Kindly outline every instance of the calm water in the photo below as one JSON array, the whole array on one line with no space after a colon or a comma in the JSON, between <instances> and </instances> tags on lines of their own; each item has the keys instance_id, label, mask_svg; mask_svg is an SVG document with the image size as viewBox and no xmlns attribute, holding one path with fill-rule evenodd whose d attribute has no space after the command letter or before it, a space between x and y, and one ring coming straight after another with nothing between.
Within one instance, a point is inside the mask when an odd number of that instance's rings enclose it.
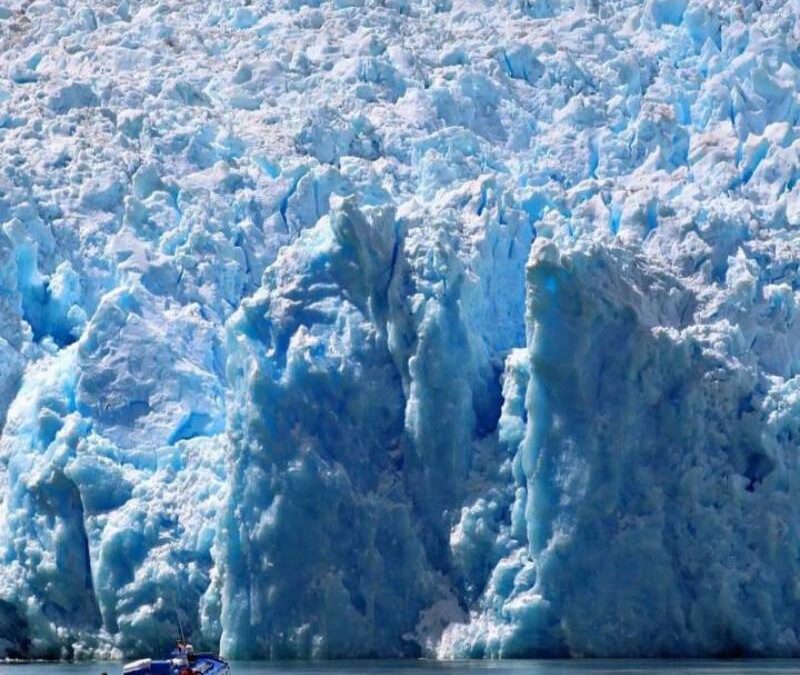
<instances>
[{"instance_id":1,"label":"calm water","mask_svg":"<svg viewBox=\"0 0 800 675\"><path fill-rule=\"evenodd\" d=\"M570 661L464 661L437 662L425 661L386 661L253 663L238 662L232 663L232 675L462 675L625 675L800 675L800 660L670 661L632 661L574 660ZM91 663L87 664L0 664L0 675L101 675L104 671L110 675L121 675L121 663Z\"/></svg>"}]
</instances>

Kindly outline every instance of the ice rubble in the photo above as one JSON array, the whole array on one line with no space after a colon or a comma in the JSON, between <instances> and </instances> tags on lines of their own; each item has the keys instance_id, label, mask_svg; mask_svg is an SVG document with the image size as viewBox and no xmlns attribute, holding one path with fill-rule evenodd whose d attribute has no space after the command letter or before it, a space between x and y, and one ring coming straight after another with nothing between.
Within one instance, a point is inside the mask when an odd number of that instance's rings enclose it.
<instances>
[{"instance_id":1,"label":"ice rubble","mask_svg":"<svg viewBox=\"0 0 800 675\"><path fill-rule=\"evenodd\" d=\"M800 348L797 314L800 210L798 112L800 5L793 1L610 0L296 0L235 2L0 0L0 655L15 657L116 656L166 648L179 615L196 644L236 657L619 655L798 654Z\"/></svg>"}]
</instances>

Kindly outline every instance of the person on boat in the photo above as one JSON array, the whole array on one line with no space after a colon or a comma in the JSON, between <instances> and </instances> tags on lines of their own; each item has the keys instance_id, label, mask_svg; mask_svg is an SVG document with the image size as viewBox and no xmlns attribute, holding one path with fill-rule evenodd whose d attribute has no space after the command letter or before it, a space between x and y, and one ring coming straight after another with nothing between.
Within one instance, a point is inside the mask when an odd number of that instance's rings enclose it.
<instances>
[{"instance_id":1,"label":"person on boat","mask_svg":"<svg viewBox=\"0 0 800 675\"><path fill-rule=\"evenodd\" d=\"M174 664L180 667L189 667L189 661L193 653L193 646L181 638L177 642L176 648L173 652Z\"/></svg>"}]
</instances>

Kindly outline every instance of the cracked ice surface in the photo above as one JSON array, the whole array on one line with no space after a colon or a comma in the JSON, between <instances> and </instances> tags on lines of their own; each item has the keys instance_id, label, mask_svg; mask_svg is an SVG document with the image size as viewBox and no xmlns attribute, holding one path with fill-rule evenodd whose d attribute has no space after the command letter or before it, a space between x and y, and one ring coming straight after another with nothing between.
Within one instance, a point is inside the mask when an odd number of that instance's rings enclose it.
<instances>
[{"instance_id":1,"label":"cracked ice surface","mask_svg":"<svg viewBox=\"0 0 800 675\"><path fill-rule=\"evenodd\" d=\"M196 645L240 657L800 654L797 575L800 570L800 328L796 318L800 285L799 5L793 0L609 0L278 0L272 1L0 0L0 657L130 656L168 647L178 613Z\"/></svg>"}]
</instances>

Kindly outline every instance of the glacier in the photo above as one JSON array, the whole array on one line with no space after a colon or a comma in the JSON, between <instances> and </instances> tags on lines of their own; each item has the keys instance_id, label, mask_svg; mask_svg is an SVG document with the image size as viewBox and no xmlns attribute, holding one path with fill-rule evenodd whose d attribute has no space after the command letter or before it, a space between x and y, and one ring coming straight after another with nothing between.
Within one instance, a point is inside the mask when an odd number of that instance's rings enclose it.
<instances>
[{"instance_id":1,"label":"glacier","mask_svg":"<svg viewBox=\"0 0 800 675\"><path fill-rule=\"evenodd\" d=\"M0 0L0 659L122 658L166 650L180 620L196 647L241 659L283 658L800 655L800 41L800 2L789 0Z\"/></svg>"}]
</instances>

